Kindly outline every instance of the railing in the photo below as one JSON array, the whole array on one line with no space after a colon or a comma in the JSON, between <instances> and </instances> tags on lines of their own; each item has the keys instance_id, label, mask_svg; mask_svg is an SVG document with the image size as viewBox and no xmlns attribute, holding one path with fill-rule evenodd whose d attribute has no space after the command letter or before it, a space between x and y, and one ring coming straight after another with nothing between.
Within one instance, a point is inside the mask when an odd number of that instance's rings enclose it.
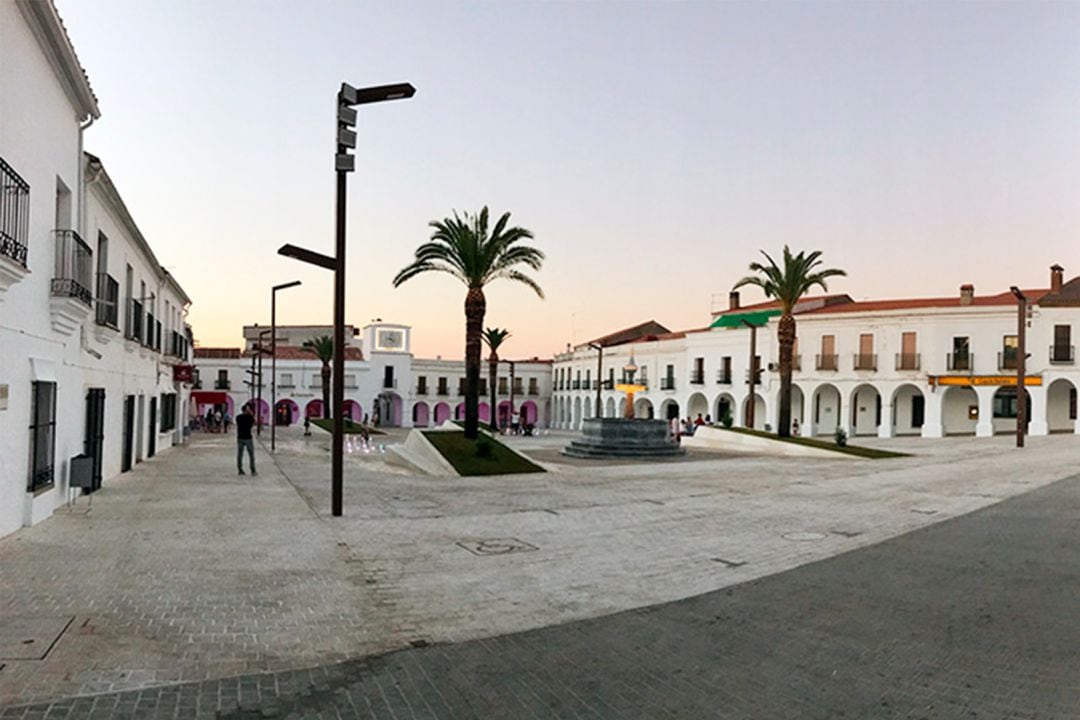
<instances>
[{"instance_id":1,"label":"railing","mask_svg":"<svg viewBox=\"0 0 1080 720\"><path fill-rule=\"evenodd\" d=\"M464 396L466 393L466 387L463 383L458 386L457 392L458 396Z\"/></svg>"},{"instance_id":2,"label":"railing","mask_svg":"<svg viewBox=\"0 0 1080 720\"><path fill-rule=\"evenodd\" d=\"M581 388L581 381L579 380L576 380L572 381L571 389L576 390L582 389Z\"/></svg>"},{"instance_id":3,"label":"railing","mask_svg":"<svg viewBox=\"0 0 1080 720\"><path fill-rule=\"evenodd\" d=\"M732 374L730 369L721 369L717 371L716 382L718 384L728 385L732 384Z\"/></svg>"},{"instance_id":4,"label":"railing","mask_svg":"<svg viewBox=\"0 0 1080 720\"><path fill-rule=\"evenodd\" d=\"M436 394L440 396L449 396L449 391L447 386L438 386Z\"/></svg>"},{"instance_id":5,"label":"railing","mask_svg":"<svg viewBox=\"0 0 1080 720\"><path fill-rule=\"evenodd\" d=\"M27 264L27 241L29 229L29 184L0 157L0 255L10 258L25 268Z\"/></svg>"},{"instance_id":6,"label":"railing","mask_svg":"<svg viewBox=\"0 0 1080 720\"><path fill-rule=\"evenodd\" d=\"M155 317L151 312L147 312L145 324L146 332L142 343L149 348L153 348L155 341Z\"/></svg>"},{"instance_id":7,"label":"railing","mask_svg":"<svg viewBox=\"0 0 1080 720\"><path fill-rule=\"evenodd\" d=\"M382 387L385 389L397 389L397 378L384 378Z\"/></svg>"},{"instance_id":8,"label":"railing","mask_svg":"<svg viewBox=\"0 0 1080 720\"><path fill-rule=\"evenodd\" d=\"M190 342L186 336L176 331L171 331L168 354L182 359L186 359Z\"/></svg>"},{"instance_id":9,"label":"railing","mask_svg":"<svg viewBox=\"0 0 1080 720\"><path fill-rule=\"evenodd\" d=\"M524 386L518 382L513 385L513 394L518 395L524 395ZM596 389L594 385L594 389Z\"/></svg>"},{"instance_id":10,"label":"railing","mask_svg":"<svg viewBox=\"0 0 1080 720\"><path fill-rule=\"evenodd\" d=\"M917 353L897 353L895 357L895 369L903 371L916 371L920 369L921 363L921 356Z\"/></svg>"},{"instance_id":11,"label":"railing","mask_svg":"<svg viewBox=\"0 0 1080 720\"><path fill-rule=\"evenodd\" d=\"M1075 364L1075 351L1074 346L1070 345L1050 345L1049 362L1052 364Z\"/></svg>"},{"instance_id":12,"label":"railing","mask_svg":"<svg viewBox=\"0 0 1080 720\"><path fill-rule=\"evenodd\" d=\"M1011 352L1000 352L997 354L998 358L998 370L1016 370L1018 367L1018 356L1016 351Z\"/></svg>"},{"instance_id":13,"label":"railing","mask_svg":"<svg viewBox=\"0 0 1080 720\"><path fill-rule=\"evenodd\" d=\"M216 379L215 382L215 390L230 390L230 381L226 379Z\"/></svg>"},{"instance_id":14,"label":"railing","mask_svg":"<svg viewBox=\"0 0 1080 720\"><path fill-rule=\"evenodd\" d=\"M971 353L965 353L961 354L955 353L948 353L946 366L948 371L953 372L972 372L974 367L974 355Z\"/></svg>"},{"instance_id":15,"label":"railing","mask_svg":"<svg viewBox=\"0 0 1080 720\"><path fill-rule=\"evenodd\" d=\"M540 394L539 387L534 384L530 384L528 391L528 396L537 396Z\"/></svg>"},{"instance_id":16,"label":"railing","mask_svg":"<svg viewBox=\"0 0 1080 720\"><path fill-rule=\"evenodd\" d=\"M838 354L820 354L816 356L816 361L815 366L817 370L838 371Z\"/></svg>"},{"instance_id":17,"label":"railing","mask_svg":"<svg viewBox=\"0 0 1080 720\"><path fill-rule=\"evenodd\" d=\"M54 230L57 244L55 271L51 286L52 295L74 297L90 307L94 306L91 290L93 274L92 269L92 251L75 230Z\"/></svg>"},{"instance_id":18,"label":"railing","mask_svg":"<svg viewBox=\"0 0 1080 720\"><path fill-rule=\"evenodd\" d=\"M854 355L854 370L873 371L877 371L877 355L873 353L858 353Z\"/></svg>"},{"instance_id":19,"label":"railing","mask_svg":"<svg viewBox=\"0 0 1080 720\"><path fill-rule=\"evenodd\" d=\"M665 377L661 379L661 390L675 390L676 382L674 377Z\"/></svg>"},{"instance_id":20,"label":"railing","mask_svg":"<svg viewBox=\"0 0 1080 720\"><path fill-rule=\"evenodd\" d=\"M107 273L97 273L97 291L96 322L100 325L118 329L119 298L119 289L118 282Z\"/></svg>"},{"instance_id":21,"label":"railing","mask_svg":"<svg viewBox=\"0 0 1080 720\"><path fill-rule=\"evenodd\" d=\"M428 395L428 390L426 384L418 384L416 390L416 395Z\"/></svg>"},{"instance_id":22,"label":"railing","mask_svg":"<svg viewBox=\"0 0 1080 720\"><path fill-rule=\"evenodd\" d=\"M801 371L801 355L793 354L792 357L792 371Z\"/></svg>"},{"instance_id":23,"label":"railing","mask_svg":"<svg viewBox=\"0 0 1080 720\"><path fill-rule=\"evenodd\" d=\"M125 338L140 342L143 334L143 310L142 303L133 298L129 298L128 312L126 318Z\"/></svg>"},{"instance_id":24,"label":"railing","mask_svg":"<svg viewBox=\"0 0 1080 720\"><path fill-rule=\"evenodd\" d=\"M698 371L694 371L691 375L690 380L690 384L701 385L705 383L705 374L703 370Z\"/></svg>"}]
</instances>

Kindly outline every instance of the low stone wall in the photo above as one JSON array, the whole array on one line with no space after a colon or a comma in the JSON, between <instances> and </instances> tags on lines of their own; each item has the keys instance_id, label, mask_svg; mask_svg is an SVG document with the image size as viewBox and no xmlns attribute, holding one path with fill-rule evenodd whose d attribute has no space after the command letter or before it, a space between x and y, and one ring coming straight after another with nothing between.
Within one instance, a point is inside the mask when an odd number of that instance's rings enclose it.
<instances>
[{"instance_id":1,"label":"low stone wall","mask_svg":"<svg viewBox=\"0 0 1080 720\"><path fill-rule=\"evenodd\" d=\"M697 428L694 435L682 437L682 447L721 450L753 454L836 459L857 459L856 456L784 441L770 439L724 429L703 426Z\"/></svg>"}]
</instances>

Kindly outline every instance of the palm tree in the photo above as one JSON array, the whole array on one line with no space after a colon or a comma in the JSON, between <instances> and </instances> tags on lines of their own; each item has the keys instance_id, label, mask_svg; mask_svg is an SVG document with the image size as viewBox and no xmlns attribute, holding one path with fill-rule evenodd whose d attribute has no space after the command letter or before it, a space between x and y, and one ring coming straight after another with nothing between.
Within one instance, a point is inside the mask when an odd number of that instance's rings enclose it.
<instances>
[{"instance_id":1,"label":"palm tree","mask_svg":"<svg viewBox=\"0 0 1080 720\"><path fill-rule=\"evenodd\" d=\"M497 379L497 368L499 359L497 350L506 339L512 334L507 329L487 328L483 334L483 339L490 349L489 362L489 372L491 391L490 427L494 431L498 430L496 411L498 406L496 385Z\"/></svg>"},{"instance_id":2,"label":"palm tree","mask_svg":"<svg viewBox=\"0 0 1080 720\"><path fill-rule=\"evenodd\" d=\"M783 251L783 267L779 266L767 253L761 251L769 265L753 262L748 269L759 274L744 277L735 284L733 290L748 285L758 286L764 290L766 297L778 299L782 311L778 325L779 369L781 382L778 433L782 438L790 436L792 372L792 357L796 334L796 325L792 309L811 288L818 286L824 291L828 291L826 279L835 276L847 276L845 271L832 268L815 270L821 263L821 251L806 252L802 250L795 256L785 244Z\"/></svg>"},{"instance_id":3,"label":"palm tree","mask_svg":"<svg viewBox=\"0 0 1080 720\"><path fill-rule=\"evenodd\" d=\"M332 417L330 413L330 398L331 362L333 358L333 338L325 335L320 337L313 337L303 344L310 349L322 363L321 375L322 379L323 413L324 418Z\"/></svg>"},{"instance_id":4,"label":"palm tree","mask_svg":"<svg viewBox=\"0 0 1080 720\"><path fill-rule=\"evenodd\" d=\"M453 217L428 223L434 230L430 240L416 249L414 261L398 273L392 282L395 287L418 275L429 271L449 273L466 285L465 311L466 323L465 359L466 365L465 438L478 438L478 391L481 357L481 340L486 301L483 289L489 282L500 278L524 283L543 298L543 291L534 279L522 272L521 265L539 271L545 256L543 252L533 247L516 244L521 240L534 238L529 230L518 227L508 227L510 212L504 213L489 232L488 211L486 205L477 215L465 213L463 218L455 211Z\"/></svg>"}]
</instances>

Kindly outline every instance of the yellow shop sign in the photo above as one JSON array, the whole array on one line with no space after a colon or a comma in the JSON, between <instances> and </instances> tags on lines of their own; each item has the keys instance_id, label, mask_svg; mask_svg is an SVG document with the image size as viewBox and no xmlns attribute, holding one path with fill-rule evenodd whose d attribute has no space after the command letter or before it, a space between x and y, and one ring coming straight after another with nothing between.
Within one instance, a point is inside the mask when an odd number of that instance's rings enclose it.
<instances>
[{"instance_id":1,"label":"yellow shop sign","mask_svg":"<svg viewBox=\"0 0 1080 720\"><path fill-rule=\"evenodd\" d=\"M1017 386L1017 375L967 376L929 376L929 381L932 386ZM1027 375L1025 379L1025 386L1042 386L1042 380L1041 375Z\"/></svg>"}]
</instances>

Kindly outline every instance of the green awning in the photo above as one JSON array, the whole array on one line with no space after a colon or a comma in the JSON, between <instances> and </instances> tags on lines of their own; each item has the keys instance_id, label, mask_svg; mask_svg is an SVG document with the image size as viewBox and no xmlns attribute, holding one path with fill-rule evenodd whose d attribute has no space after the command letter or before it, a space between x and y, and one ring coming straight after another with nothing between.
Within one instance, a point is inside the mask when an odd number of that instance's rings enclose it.
<instances>
[{"instance_id":1,"label":"green awning","mask_svg":"<svg viewBox=\"0 0 1080 720\"><path fill-rule=\"evenodd\" d=\"M761 327L767 324L769 319L781 315L781 310L776 309L751 312L739 313L728 313L723 315L718 318L711 324L710 329L717 328L735 328L744 327L748 324Z\"/></svg>"}]
</instances>

